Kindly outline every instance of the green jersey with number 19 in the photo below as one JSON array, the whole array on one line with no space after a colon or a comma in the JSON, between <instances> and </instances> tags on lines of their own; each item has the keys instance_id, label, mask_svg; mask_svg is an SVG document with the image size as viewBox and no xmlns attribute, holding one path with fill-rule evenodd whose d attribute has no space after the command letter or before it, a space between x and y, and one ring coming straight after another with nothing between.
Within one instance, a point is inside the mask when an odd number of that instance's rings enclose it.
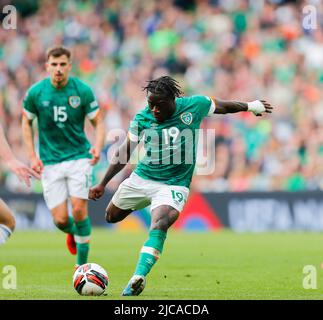
<instances>
[{"instance_id":1,"label":"green jersey with number 19","mask_svg":"<svg viewBox=\"0 0 323 320\"><path fill-rule=\"evenodd\" d=\"M40 158L45 165L58 163L69 160L73 160L85 158L91 158L89 151L91 146L84 132L84 125L85 117L93 120L99 111L99 106L90 87L78 79L70 76L65 87L58 89L53 86L49 78L47 78L33 85L27 92L23 102L23 111L26 117L31 120L37 117L38 121L39 141L39 152Z\"/></svg>"},{"instance_id":2,"label":"green jersey with number 19","mask_svg":"<svg viewBox=\"0 0 323 320\"><path fill-rule=\"evenodd\" d=\"M193 96L189 97L181 97L175 99L176 109L172 116L168 119L161 123L157 122L148 106L137 114L131 122L128 135L132 141L138 141L142 139L144 143L145 155L136 168L134 172L143 178L161 182L170 185L176 185L189 187L196 163L196 149L198 137L198 130L204 117L214 113L215 107L215 103L211 98L204 96Z\"/></svg>"}]
</instances>

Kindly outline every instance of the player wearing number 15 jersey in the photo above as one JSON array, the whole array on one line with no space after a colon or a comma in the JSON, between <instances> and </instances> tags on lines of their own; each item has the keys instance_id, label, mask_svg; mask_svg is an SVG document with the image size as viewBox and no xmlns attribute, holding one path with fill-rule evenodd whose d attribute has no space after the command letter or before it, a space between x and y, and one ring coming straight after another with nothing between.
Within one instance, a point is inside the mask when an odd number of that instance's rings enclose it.
<instances>
[{"instance_id":1,"label":"player wearing number 15 jersey","mask_svg":"<svg viewBox=\"0 0 323 320\"><path fill-rule=\"evenodd\" d=\"M98 162L100 154L104 141L104 126L102 121L98 104L90 87L78 79L68 75L71 69L71 54L69 50L63 47L55 47L48 50L46 68L51 76L35 84L27 91L23 104L23 136L27 151L31 162L32 168L41 174L44 197L47 205L51 211L56 226L67 234L67 244L71 254L77 254L77 265L86 263L88 258L91 229L87 206L88 192L91 185L92 171L92 166ZM84 132L84 124L87 117L96 130L95 142L92 148ZM35 153L32 121L37 118L39 143L39 156ZM68 215L68 198L71 202L72 215Z\"/></svg>"},{"instance_id":2,"label":"player wearing number 15 jersey","mask_svg":"<svg viewBox=\"0 0 323 320\"><path fill-rule=\"evenodd\" d=\"M89 198L96 200L103 195L106 184L125 166L138 142L142 139L146 150L145 155L129 178L123 181L114 195L106 210L106 221L114 223L122 220L133 211L151 205L151 224L148 238L142 247L136 269L134 273L122 294L126 296L133 295L139 295L145 287L146 277L162 252L168 228L175 222L183 208L189 193L189 188L196 161L196 145L198 130L203 119L207 116L217 114L234 113L244 111L250 111L258 116L265 112L270 114L273 108L264 100L258 100L248 103L221 100L205 96L180 97L182 93L177 81L167 76L149 81L146 87L148 104L143 110L136 115L131 123L126 141L119 148L101 183L90 190Z\"/></svg>"}]
</instances>

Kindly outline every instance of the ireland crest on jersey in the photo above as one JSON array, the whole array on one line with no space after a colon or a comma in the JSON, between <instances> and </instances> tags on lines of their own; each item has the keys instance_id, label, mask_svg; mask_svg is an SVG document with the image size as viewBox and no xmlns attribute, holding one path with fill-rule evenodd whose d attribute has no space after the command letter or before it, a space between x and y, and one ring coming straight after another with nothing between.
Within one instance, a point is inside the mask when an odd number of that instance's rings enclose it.
<instances>
[{"instance_id":1,"label":"ireland crest on jersey","mask_svg":"<svg viewBox=\"0 0 323 320\"><path fill-rule=\"evenodd\" d=\"M81 101L81 100L79 96L70 96L69 99L69 103L73 108L77 108L80 105Z\"/></svg>"},{"instance_id":2,"label":"ireland crest on jersey","mask_svg":"<svg viewBox=\"0 0 323 320\"><path fill-rule=\"evenodd\" d=\"M192 122L193 118L192 113L188 112L183 112L185 113L182 113L180 117L182 122L187 125L190 125Z\"/></svg>"}]
</instances>

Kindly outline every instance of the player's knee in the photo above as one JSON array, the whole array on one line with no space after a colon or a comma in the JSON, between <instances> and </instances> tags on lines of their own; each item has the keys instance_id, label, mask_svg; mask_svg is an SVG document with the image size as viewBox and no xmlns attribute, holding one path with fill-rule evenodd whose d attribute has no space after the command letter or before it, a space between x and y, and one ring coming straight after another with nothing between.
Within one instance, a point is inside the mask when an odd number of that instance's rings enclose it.
<instances>
[{"instance_id":1,"label":"player's knee","mask_svg":"<svg viewBox=\"0 0 323 320\"><path fill-rule=\"evenodd\" d=\"M72 209L72 213L74 217L77 217L82 216L84 212L84 208L81 206L74 206Z\"/></svg>"},{"instance_id":2,"label":"player's knee","mask_svg":"<svg viewBox=\"0 0 323 320\"><path fill-rule=\"evenodd\" d=\"M16 225L16 221L13 215L9 215L5 222L5 225L10 229L13 231L14 231Z\"/></svg>"},{"instance_id":3,"label":"player's knee","mask_svg":"<svg viewBox=\"0 0 323 320\"><path fill-rule=\"evenodd\" d=\"M114 223L118 222L118 218L117 220L116 218L113 214L113 213L108 210L107 210L105 214L105 216L106 222L110 223Z\"/></svg>"},{"instance_id":4,"label":"player's knee","mask_svg":"<svg viewBox=\"0 0 323 320\"><path fill-rule=\"evenodd\" d=\"M66 216L62 216L60 217L55 217L54 219L54 223L59 227L63 227L67 226L68 222L68 216L64 217Z\"/></svg>"},{"instance_id":5,"label":"player's knee","mask_svg":"<svg viewBox=\"0 0 323 320\"><path fill-rule=\"evenodd\" d=\"M15 229L15 225L16 223L15 218L12 212L6 204L5 205L1 199L0 202L0 224L2 224L9 228L13 231Z\"/></svg>"},{"instance_id":6,"label":"player's knee","mask_svg":"<svg viewBox=\"0 0 323 320\"><path fill-rule=\"evenodd\" d=\"M109 211L108 208L105 212L105 218L106 222L110 223L110 216L111 216Z\"/></svg>"}]
</instances>

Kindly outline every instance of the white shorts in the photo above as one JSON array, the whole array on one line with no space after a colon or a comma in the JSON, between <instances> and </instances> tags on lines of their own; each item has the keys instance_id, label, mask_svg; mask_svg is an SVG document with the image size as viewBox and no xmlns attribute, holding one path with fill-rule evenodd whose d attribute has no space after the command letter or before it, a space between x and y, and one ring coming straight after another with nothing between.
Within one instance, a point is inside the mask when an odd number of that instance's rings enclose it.
<instances>
[{"instance_id":1,"label":"white shorts","mask_svg":"<svg viewBox=\"0 0 323 320\"><path fill-rule=\"evenodd\" d=\"M69 196L84 199L88 199L88 193L92 183L92 167L89 163L90 159L82 159L66 161L57 164L49 165L45 165L44 168L41 179L43 188L44 199L49 209L53 209L58 205L64 202Z\"/></svg>"},{"instance_id":2,"label":"white shorts","mask_svg":"<svg viewBox=\"0 0 323 320\"><path fill-rule=\"evenodd\" d=\"M119 208L125 210L138 210L151 204L151 210L152 210L161 205L168 205L174 208L181 213L189 195L189 188L182 186L167 185L156 181L144 179L133 172L130 176L121 183L118 189L112 198L112 203Z\"/></svg>"}]
</instances>

